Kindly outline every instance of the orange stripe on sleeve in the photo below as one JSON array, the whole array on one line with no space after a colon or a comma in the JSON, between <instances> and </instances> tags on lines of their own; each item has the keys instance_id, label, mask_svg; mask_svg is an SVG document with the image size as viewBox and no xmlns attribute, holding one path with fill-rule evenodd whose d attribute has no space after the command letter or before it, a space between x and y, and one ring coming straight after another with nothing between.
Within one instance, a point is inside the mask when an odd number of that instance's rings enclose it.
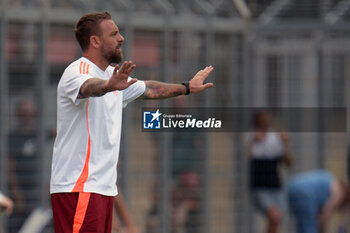
<instances>
[{"instance_id":1,"label":"orange stripe on sleeve","mask_svg":"<svg viewBox=\"0 0 350 233\"><path fill-rule=\"evenodd\" d=\"M79 68L80 74L82 74L82 65L83 61L81 61Z\"/></svg>"},{"instance_id":2,"label":"orange stripe on sleeve","mask_svg":"<svg viewBox=\"0 0 350 233\"><path fill-rule=\"evenodd\" d=\"M87 70L86 74L90 73L89 72L89 64L87 64Z\"/></svg>"},{"instance_id":3,"label":"orange stripe on sleeve","mask_svg":"<svg viewBox=\"0 0 350 233\"><path fill-rule=\"evenodd\" d=\"M86 72L85 67L86 67L86 63L84 61L83 66L83 74L87 73Z\"/></svg>"},{"instance_id":4,"label":"orange stripe on sleeve","mask_svg":"<svg viewBox=\"0 0 350 233\"><path fill-rule=\"evenodd\" d=\"M90 135L88 118L89 104L89 100L87 100L86 120L87 122L88 140L88 145L86 157L84 166L82 171L72 191L73 192L83 192L84 184L88 178L89 172L89 162L91 150L91 144Z\"/></svg>"},{"instance_id":5,"label":"orange stripe on sleeve","mask_svg":"<svg viewBox=\"0 0 350 233\"><path fill-rule=\"evenodd\" d=\"M88 193L80 192L79 195L76 209L74 218L73 229L73 233L79 233L80 230L83 224L86 213L90 198L91 194L92 193Z\"/></svg>"}]
</instances>

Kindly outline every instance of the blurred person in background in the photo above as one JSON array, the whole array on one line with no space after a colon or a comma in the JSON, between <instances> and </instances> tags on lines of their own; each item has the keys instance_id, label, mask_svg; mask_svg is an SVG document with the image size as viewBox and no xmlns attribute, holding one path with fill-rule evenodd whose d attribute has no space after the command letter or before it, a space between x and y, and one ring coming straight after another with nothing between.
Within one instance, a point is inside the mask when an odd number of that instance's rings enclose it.
<instances>
[{"instance_id":1,"label":"blurred person in background","mask_svg":"<svg viewBox=\"0 0 350 233\"><path fill-rule=\"evenodd\" d=\"M200 181L201 161L201 134L193 132L175 132L171 138L171 150L168 151L171 156L170 168L171 182L172 183L169 198L169 203L171 206L171 214L169 215L170 231L174 233L191 233L200 232L201 228L200 220L200 192L201 186ZM154 203L148 214L147 232L151 233L155 233L159 231L161 222L160 210L159 189L158 185L156 183L152 202ZM176 114L186 114L183 109L187 107L186 97L181 96L173 99L172 104ZM156 148L159 142L159 134L152 134ZM157 150L157 156L160 157L161 150ZM161 167L159 167L157 172L161 173Z\"/></svg>"},{"instance_id":2,"label":"blurred person in background","mask_svg":"<svg viewBox=\"0 0 350 233\"><path fill-rule=\"evenodd\" d=\"M285 196L283 191L283 187L279 171L280 165L285 165L290 168L292 161L290 153L288 134L279 132L273 132L270 125L271 117L269 113L264 111L259 111L253 116L254 133L249 144L250 166L250 186L253 204L256 209L267 218L267 233L274 233L278 232L281 224L283 210L285 205Z\"/></svg>"},{"instance_id":3,"label":"blurred person in background","mask_svg":"<svg viewBox=\"0 0 350 233\"><path fill-rule=\"evenodd\" d=\"M2 221L3 213L6 213L7 216L10 216L12 213L14 207L14 203L13 202L10 198L6 196L1 192L0 193L0 233L4 233L5 231L4 232Z\"/></svg>"},{"instance_id":4,"label":"blurred person in background","mask_svg":"<svg viewBox=\"0 0 350 233\"><path fill-rule=\"evenodd\" d=\"M196 172L192 171L184 171L179 176L173 186L171 187L170 200L169 205L170 203L169 225L171 233L197 233L201 232L200 215L200 193L201 195L200 186L200 176ZM160 233L161 216L160 215L160 197L157 191L158 189L156 184L153 197L154 204L152 208L147 217L146 228L146 233Z\"/></svg>"},{"instance_id":5,"label":"blurred person in background","mask_svg":"<svg viewBox=\"0 0 350 233\"><path fill-rule=\"evenodd\" d=\"M201 164L202 160L200 158L201 155L202 135L194 132L179 132L172 135L172 153L171 169L173 186L171 195L172 213L171 225L173 233L196 233L201 231L200 205L201 201L200 196L201 185L199 172L201 171ZM176 113L181 114L186 114L186 112L182 112L187 106L186 98L181 97L179 98L173 99L173 107L176 108Z\"/></svg>"},{"instance_id":6,"label":"blurred person in background","mask_svg":"<svg viewBox=\"0 0 350 233\"><path fill-rule=\"evenodd\" d=\"M330 231L327 227L333 213L337 210L343 210L348 207L350 199L350 191L349 186L334 176L328 171L319 169L295 175L289 180L287 189L288 193L288 198L290 210L295 217L298 233L326 233Z\"/></svg>"},{"instance_id":7,"label":"blurred person in background","mask_svg":"<svg viewBox=\"0 0 350 233\"><path fill-rule=\"evenodd\" d=\"M13 214L9 219L8 226L8 231L11 233L17 233L33 209L39 204L40 190L40 177L39 166L40 159L37 152L36 117L36 113L37 113L35 104L29 100L20 100L15 111L16 121L16 128L9 133L9 157L8 166L9 191L10 195L16 204Z\"/></svg>"},{"instance_id":8,"label":"blurred person in background","mask_svg":"<svg viewBox=\"0 0 350 233\"><path fill-rule=\"evenodd\" d=\"M200 176L194 171L189 170L181 173L176 184L173 189L172 198L173 213L172 226L173 232L178 233L186 232L187 233L197 233L201 232L200 215L200 193Z\"/></svg>"},{"instance_id":9,"label":"blurred person in background","mask_svg":"<svg viewBox=\"0 0 350 233\"><path fill-rule=\"evenodd\" d=\"M172 135L172 151L168 151L171 153L171 170L172 180L176 182L178 180L182 173L186 173L189 171L191 171L199 173L201 169L200 165L201 163L201 148L203 140L202 134L194 132L177 132ZM187 101L185 96L180 96L173 99L173 105L172 105L175 110L176 114L186 114Z\"/></svg>"}]
</instances>

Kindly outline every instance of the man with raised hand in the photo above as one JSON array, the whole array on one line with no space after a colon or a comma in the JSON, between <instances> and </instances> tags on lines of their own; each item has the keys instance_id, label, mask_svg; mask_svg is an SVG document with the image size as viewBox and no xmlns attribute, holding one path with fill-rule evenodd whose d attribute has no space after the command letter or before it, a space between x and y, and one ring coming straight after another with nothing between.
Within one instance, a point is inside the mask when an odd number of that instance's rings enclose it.
<instances>
[{"instance_id":1,"label":"man with raised hand","mask_svg":"<svg viewBox=\"0 0 350 233\"><path fill-rule=\"evenodd\" d=\"M126 61L119 67L110 65L120 63L123 57L121 49L124 39L108 12L102 13L90 13L83 16L76 25L75 34L83 52L83 56L69 65L64 72L58 85L57 100L57 135L54 146L52 165L51 186L50 186L55 227L56 233L79 232L111 232L113 197L118 193L116 184L117 178L117 173L116 169L119 153L122 113L122 108L135 99L163 99L191 93L198 93L214 85L210 83L203 83L214 68L209 66L200 71L188 82L181 84L172 84L154 81L142 81L129 77L136 65L130 61Z\"/></svg>"}]
</instances>

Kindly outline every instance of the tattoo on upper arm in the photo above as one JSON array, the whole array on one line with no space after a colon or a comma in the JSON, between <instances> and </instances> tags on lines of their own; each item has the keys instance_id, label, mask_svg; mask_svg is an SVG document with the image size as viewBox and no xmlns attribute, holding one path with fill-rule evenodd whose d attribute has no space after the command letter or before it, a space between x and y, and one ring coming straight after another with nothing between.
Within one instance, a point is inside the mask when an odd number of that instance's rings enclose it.
<instances>
[{"instance_id":1,"label":"tattoo on upper arm","mask_svg":"<svg viewBox=\"0 0 350 233\"><path fill-rule=\"evenodd\" d=\"M97 97L102 96L108 92L105 88L105 80L102 80L98 78L91 78L84 82L80 88L78 98Z\"/></svg>"},{"instance_id":2,"label":"tattoo on upper arm","mask_svg":"<svg viewBox=\"0 0 350 233\"><path fill-rule=\"evenodd\" d=\"M146 81L146 88L144 93L142 96L143 99L161 99L173 97L177 96L185 94L184 93L184 87L181 85L164 83L156 81Z\"/></svg>"}]
</instances>

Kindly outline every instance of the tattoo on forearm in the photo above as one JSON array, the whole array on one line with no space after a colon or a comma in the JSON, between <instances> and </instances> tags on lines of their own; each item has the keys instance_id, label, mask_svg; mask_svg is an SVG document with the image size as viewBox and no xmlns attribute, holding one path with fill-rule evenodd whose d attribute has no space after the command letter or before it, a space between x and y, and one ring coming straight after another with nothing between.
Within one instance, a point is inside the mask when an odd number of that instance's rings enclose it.
<instances>
[{"instance_id":1,"label":"tattoo on forearm","mask_svg":"<svg viewBox=\"0 0 350 233\"><path fill-rule=\"evenodd\" d=\"M144 99L161 99L173 97L185 94L186 91L184 86L180 84L171 84L155 81L146 81L146 89L142 97Z\"/></svg>"},{"instance_id":2,"label":"tattoo on forearm","mask_svg":"<svg viewBox=\"0 0 350 233\"><path fill-rule=\"evenodd\" d=\"M102 96L108 92L105 87L105 80L102 80L98 78L91 78L84 82L80 89L78 98L97 97Z\"/></svg>"}]
</instances>

